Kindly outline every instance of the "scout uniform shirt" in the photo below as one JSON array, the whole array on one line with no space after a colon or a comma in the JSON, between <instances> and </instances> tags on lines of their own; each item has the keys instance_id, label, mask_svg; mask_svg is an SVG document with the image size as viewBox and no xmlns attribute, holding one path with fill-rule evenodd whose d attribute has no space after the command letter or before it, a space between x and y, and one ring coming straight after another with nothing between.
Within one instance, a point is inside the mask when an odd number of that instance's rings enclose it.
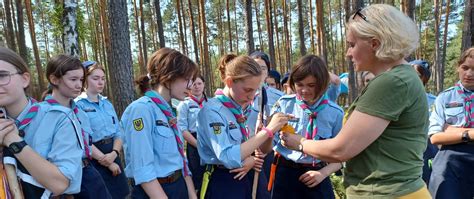
<instances>
[{"instance_id":1,"label":"scout uniform shirt","mask_svg":"<svg viewBox=\"0 0 474 199\"><path fill-rule=\"evenodd\" d=\"M197 131L197 120L198 114L201 109L200 105L189 97L186 97L184 101L180 102L180 103L177 108L178 122L178 128L181 133L185 130L189 131L192 133L196 133ZM202 107L206 103L205 99L202 103ZM204 98L204 96L201 97Z\"/></svg>"},{"instance_id":2,"label":"scout uniform shirt","mask_svg":"<svg viewBox=\"0 0 474 199\"><path fill-rule=\"evenodd\" d=\"M24 140L36 153L56 166L59 170L69 181L69 185L63 194L72 194L80 192L82 171L82 158L84 146L81 131L81 125L78 121L73 111L69 108L62 106L53 106L47 103L41 102L37 114L24 130ZM17 168L17 174L22 181L35 186L43 188L32 176ZM19 122L24 119L32 106L32 102L30 100L25 108L16 119ZM5 158L4 163L12 163L16 160ZM47 196L53 193L46 189L42 196Z\"/></svg>"},{"instance_id":3,"label":"scout uniform shirt","mask_svg":"<svg viewBox=\"0 0 474 199\"><path fill-rule=\"evenodd\" d=\"M226 107L216 98L211 98L199 113L198 116L198 130L199 134L198 139L198 151L201 158L201 165L211 164L212 165L222 165L228 169L238 168L242 167L242 163L240 151L240 144L245 141L236 119L232 112ZM237 108L241 109L241 106L237 105L233 100L232 102Z\"/></svg>"},{"instance_id":4,"label":"scout uniform shirt","mask_svg":"<svg viewBox=\"0 0 474 199\"><path fill-rule=\"evenodd\" d=\"M136 185L151 181L157 178L167 177L177 170L183 169L183 160L178 148L176 138L167 118L156 104L152 101L150 97L144 96L128 105L122 117L121 124L124 130L124 149L126 166L125 169L126 176L134 179ZM163 101L166 101L160 96L158 97ZM181 133L181 140L184 140Z\"/></svg>"},{"instance_id":5,"label":"scout uniform shirt","mask_svg":"<svg viewBox=\"0 0 474 199\"><path fill-rule=\"evenodd\" d=\"M333 102L329 100L327 107L319 111L316 121L316 125L318 129L318 132L314 139L317 140L329 139L336 136L342 127L343 111L340 107ZM299 104L296 103L296 94L283 96L275 105L272 111L272 114L279 112L287 114L292 114L296 117L287 123L295 128L297 134L305 136L307 127L310 119L309 115L303 111ZM297 151L288 149L282 145L279 136L275 135L274 138L274 147L273 149L286 159L298 163L311 164L314 160L316 164L321 161ZM321 97L316 103L309 107L312 111L320 104L324 97Z\"/></svg>"},{"instance_id":6,"label":"scout uniform shirt","mask_svg":"<svg viewBox=\"0 0 474 199\"><path fill-rule=\"evenodd\" d=\"M118 118L113 106L107 98L101 95L98 96L99 100L98 102L94 102L89 100L86 93L82 93L79 97L75 99L77 106L86 113L90 121L91 128L94 133L91 135L93 143L105 139L112 138L116 139L121 137L120 127Z\"/></svg>"}]
</instances>

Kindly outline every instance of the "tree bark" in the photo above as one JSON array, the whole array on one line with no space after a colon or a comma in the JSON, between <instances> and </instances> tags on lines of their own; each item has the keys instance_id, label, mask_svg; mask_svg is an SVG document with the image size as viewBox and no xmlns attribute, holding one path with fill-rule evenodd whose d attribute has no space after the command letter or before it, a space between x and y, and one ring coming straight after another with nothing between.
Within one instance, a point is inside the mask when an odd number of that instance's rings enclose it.
<instances>
[{"instance_id":1,"label":"tree bark","mask_svg":"<svg viewBox=\"0 0 474 199\"><path fill-rule=\"evenodd\" d=\"M442 87L440 79L441 74L439 73L441 66L441 57L440 40L439 42L440 34L439 30L440 16L440 11L439 13L440 7L440 2L439 0L435 0L434 3L434 9L435 25L434 29L435 33L435 59L434 68L436 69L435 72L436 92L436 93L440 93Z\"/></svg>"},{"instance_id":2,"label":"tree bark","mask_svg":"<svg viewBox=\"0 0 474 199\"><path fill-rule=\"evenodd\" d=\"M9 0L4 0L5 18L7 27L6 28L5 33L5 37L8 48L12 49L13 51L17 51L16 48L15 38L15 34L13 24L13 20L11 10L11 1Z\"/></svg>"},{"instance_id":3,"label":"tree bark","mask_svg":"<svg viewBox=\"0 0 474 199\"><path fill-rule=\"evenodd\" d=\"M275 60L275 51L273 34L272 9L272 2L271 4L270 0L265 0L265 9L266 9L265 13L267 25L268 39L268 51L270 58L270 69L274 69L276 61Z\"/></svg>"},{"instance_id":4,"label":"tree bark","mask_svg":"<svg viewBox=\"0 0 474 199\"><path fill-rule=\"evenodd\" d=\"M143 61L144 66L148 65L147 64L148 58L148 52L146 35L145 28L145 22L143 14L143 0L139 0L140 8L140 23L141 29L140 27L142 43Z\"/></svg>"},{"instance_id":5,"label":"tree bark","mask_svg":"<svg viewBox=\"0 0 474 199\"><path fill-rule=\"evenodd\" d=\"M181 52L185 53L186 49L185 46L183 29L181 13L181 2L180 0L176 0L176 11L178 19L178 24L179 36L178 34L180 49L181 47Z\"/></svg>"},{"instance_id":6,"label":"tree bark","mask_svg":"<svg viewBox=\"0 0 474 199\"><path fill-rule=\"evenodd\" d=\"M288 10L286 0L281 1L283 2L283 28L285 40L285 65L288 72L291 68L291 43L289 35L288 20Z\"/></svg>"},{"instance_id":7,"label":"tree bark","mask_svg":"<svg viewBox=\"0 0 474 199\"><path fill-rule=\"evenodd\" d=\"M140 70L139 70L141 75L146 74L146 65L144 64L143 51L142 46L142 42L135 42L138 43L138 62ZM136 29L137 41L142 41L141 36L140 25L141 27L140 23L138 15L139 15L137 6L136 5L136 0L133 0L133 2L134 18L136 26Z\"/></svg>"},{"instance_id":8,"label":"tree bark","mask_svg":"<svg viewBox=\"0 0 474 199\"><path fill-rule=\"evenodd\" d=\"M76 12L77 4L75 0L64 0L63 7L64 5L63 16L63 39L64 37L63 46L65 54L73 56L79 58L80 56L79 48L77 20L77 16Z\"/></svg>"},{"instance_id":9,"label":"tree bark","mask_svg":"<svg viewBox=\"0 0 474 199\"><path fill-rule=\"evenodd\" d=\"M230 14L230 3L229 1L231 0L226 0L226 11L227 19L228 33L229 48L230 52L233 52L232 33L231 23ZM187 0L189 1L191 0Z\"/></svg>"},{"instance_id":10,"label":"tree bark","mask_svg":"<svg viewBox=\"0 0 474 199\"><path fill-rule=\"evenodd\" d=\"M201 35L202 52L201 56L203 61L201 65L201 66L204 70L204 74L205 82L207 82L211 83L212 79L212 74L210 68L211 68L210 64L209 55L209 49L207 34L207 26L205 12L205 4L204 0L199 0L199 7L200 23Z\"/></svg>"},{"instance_id":11,"label":"tree bark","mask_svg":"<svg viewBox=\"0 0 474 199\"><path fill-rule=\"evenodd\" d=\"M258 35L259 42L259 46L258 46L257 50L262 50L264 47L264 45L262 37L262 32L260 20L260 14L259 16L260 11L259 9L260 5L260 3L259 5L260 0L255 0L254 3L256 19Z\"/></svg>"},{"instance_id":12,"label":"tree bark","mask_svg":"<svg viewBox=\"0 0 474 199\"><path fill-rule=\"evenodd\" d=\"M199 53L199 48L198 46L196 32L195 27L195 23L193 14L192 9L193 9L191 0L188 0L188 14L190 18L190 29L192 37L194 52L195 56L195 60L197 64L200 64ZM232 42L231 40L230 43ZM230 32L230 30L228 31ZM232 33L228 33L230 34Z\"/></svg>"},{"instance_id":13,"label":"tree bark","mask_svg":"<svg viewBox=\"0 0 474 199\"><path fill-rule=\"evenodd\" d=\"M115 0L109 1L108 8L108 15L110 30L110 43L111 49L110 54L111 60L108 68L110 76L110 83L112 85L112 91L115 104L114 105L118 115L121 116L126 107L135 99L135 94L133 86L133 72L131 51L129 26L127 10L127 0Z\"/></svg>"},{"instance_id":14,"label":"tree bark","mask_svg":"<svg viewBox=\"0 0 474 199\"><path fill-rule=\"evenodd\" d=\"M306 55L306 51L304 33L304 26L303 13L302 0L297 0L298 14L298 28L299 36L300 48L300 52L301 56L302 56Z\"/></svg>"},{"instance_id":15,"label":"tree bark","mask_svg":"<svg viewBox=\"0 0 474 199\"><path fill-rule=\"evenodd\" d=\"M314 33L313 16L313 9L312 0L310 0L308 1L309 7L308 15L310 24L309 23L310 31L310 35L311 49L313 54L320 54L320 44L318 41L318 50L316 50L315 45ZM319 36L318 34L318 38L319 40ZM319 27L319 24L318 25Z\"/></svg>"},{"instance_id":16,"label":"tree bark","mask_svg":"<svg viewBox=\"0 0 474 199\"><path fill-rule=\"evenodd\" d=\"M463 52L468 49L474 45L474 9L473 4L474 6L474 0L466 0L464 12L464 19L462 35L462 41L461 52Z\"/></svg>"},{"instance_id":17,"label":"tree bark","mask_svg":"<svg viewBox=\"0 0 474 199\"><path fill-rule=\"evenodd\" d=\"M318 42L321 47L320 55L319 56L327 63L328 60L327 57L328 52L327 54L326 34L324 21L324 17L323 2L321 1L317 1L316 3L317 15L317 19L318 27L317 25L318 31L318 38L319 42Z\"/></svg>"},{"instance_id":18,"label":"tree bark","mask_svg":"<svg viewBox=\"0 0 474 199\"><path fill-rule=\"evenodd\" d=\"M246 39L247 53L249 53L249 54L255 51L253 34L252 19L252 0L245 0L245 12L244 12L246 35Z\"/></svg>"},{"instance_id":19,"label":"tree bark","mask_svg":"<svg viewBox=\"0 0 474 199\"><path fill-rule=\"evenodd\" d=\"M27 15L28 20L28 24L30 32L31 42L32 40L33 54L34 52L36 70L38 74L38 76L39 90L42 91L46 89L45 82L45 75L42 68L36 39L35 30L32 13L31 2L31 0L25 0L25 7Z\"/></svg>"},{"instance_id":20,"label":"tree bark","mask_svg":"<svg viewBox=\"0 0 474 199\"><path fill-rule=\"evenodd\" d=\"M23 7L22 2L21 0L14 0L16 1L17 15L18 33L18 37L17 37L19 52L20 56L24 59L27 64L28 62L28 54L25 40L24 23Z\"/></svg>"},{"instance_id":21,"label":"tree bark","mask_svg":"<svg viewBox=\"0 0 474 199\"><path fill-rule=\"evenodd\" d=\"M450 10L450 0L448 0L446 6L444 30L443 41L443 47L442 52L441 63L439 73L441 74L440 76L440 80L439 80L441 83L440 91L444 90L444 75L446 60L447 39L448 31L449 20Z\"/></svg>"},{"instance_id":22,"label":"tree bark","mask_svg":"<svg viewBox=\"0 0 474 199\"><path fill-rule=\"evenodd\" d=\"M163 26L161 14L160 4L160 0L154 0L154 3L157 19L158 32L159 38L160 48L162 48L166 46L165 43L165 39L163 30Z\"/></svg>"}]
</instances>

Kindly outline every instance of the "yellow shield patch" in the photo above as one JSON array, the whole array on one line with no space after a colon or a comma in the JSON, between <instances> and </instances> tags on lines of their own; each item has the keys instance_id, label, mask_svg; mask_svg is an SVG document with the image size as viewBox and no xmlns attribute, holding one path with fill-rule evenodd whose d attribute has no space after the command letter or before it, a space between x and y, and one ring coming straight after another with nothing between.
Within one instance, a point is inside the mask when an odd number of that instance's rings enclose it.
<instances>
[{"instance_id":1,"label":"yellow shield patch","mask_svg":"<svg viewBox=\"0 0 474 199\"><path fill-rule=\"evenodd\" d=\"M134 128L136 131L140 131L143 130L144 126L142 118L138 118L138 119L133 120L133 124Z\"/></svg>"},{"instance_id":2,"label":"yellow shield patch","mask_svg":"<svg viewBox=\"0 0 474 199\"><path fill-rule=\"evenodd\" d=\"M214 134L220 134L221 132L221 126L217 125L215 125L214 127L213 125Z\"/></svg>"}]
</instances>

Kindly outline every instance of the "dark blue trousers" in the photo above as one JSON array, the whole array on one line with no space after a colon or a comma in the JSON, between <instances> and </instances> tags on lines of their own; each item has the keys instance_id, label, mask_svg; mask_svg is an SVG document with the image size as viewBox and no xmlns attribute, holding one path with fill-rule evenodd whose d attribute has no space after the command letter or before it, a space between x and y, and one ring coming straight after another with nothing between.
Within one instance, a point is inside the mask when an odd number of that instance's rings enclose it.
<instances>
[{"instance_id":1,"label":"dark blue trousers","mask_svg":"<svg viewBox=\"0 0 474 199\"><path fill-rule=\"evenodd\" d=\"M449 145L443 146L437 154L433 161L433 168L429 186L430 195L437 199L470 199L474 198L474 145L464 144L457 144L455 145Z\"/></svg>"},{"instance_id":2,"label":"dark blue trousers","mask_svg":"<svg viewBox=\"0 0 474 199\"><path fill-rule=\"evenodd\" d=\"M427 148L423 155L423 163L424 161L423 169L422 178L428 186L429 184L430 178L432 171L432 169L429 163L430 159L432 161L436 155L438 151L438 147L435 145L431 144L430 140L428 138Z\"/></svg>"},{"instance_id":3,"label":"dark blue trousers","mask_svg":"<svg viewBox=\"0 0 474 199\"><path fill-rule=\"evenodd\" d=\"M197 148L189 144L187 144L186 153L190 170L192 174L192 178L195 189L198 190L197 194L199 197L199 191L200 191L203 178L203 175L205 170L205 166L201 166L200 163L200 157ZM192 134L196 139L196 134L192 132Z\"/></svg>"},{"instance_id":4,"label":"dark blue trousers","mask_svg":"<svg viewBox=\"0 0 474 199\"><path fill-rule=\"evenodd\" d=\"M208 199L251 199L251 183L249 180L247 174L242 180L234 179L235 173L229 173L228 169L215 168L210 178L210 181L207 189L205 198Z\"/></svg>"},{"instance_id":5,"label":"dark blue trousers","mask_svg":"<svg viewBox=\"0 0 474 199\"><path fill-rule=\"evenodd\" d=\"M286 167L282 165L278 165L276 171L275 179L274 184L272 191L272 198L275 199L333 199L335 198L332 186L329 177L325 179L319 184L312 188L308 188L303 182L299 181L299 177L311 169L305 168L298 169Z\"/></svg>"},{"instance_id":6,"label":"dark blue trousers","mask_svg":"<svg viewBox=\"0 0 474 199\"><path fill-rule=\"evenodd\" d=\"M259 174L257 189L256 196L257 199L270 199L271 197L271 193L267 190L268 180L265 174L265 170L263 168L262 170ZM249 179L250 191L252 191L254 178L255 172L255 170L251 169L247 174L247 175Z\"/></svg>"},{"instance_id":7,"label":"dark blue trousers","mask_svg":"<svg viewBox=\"0 0 474 199\"><path fill-rule=\"evenodd\" d=\"M188 193L184 178L180 177L178 180L172 183L161 184L161 186L169 199L188 199ZM149 197L141 186L142 185L134 185L133 188L131 198L134 199L149 199Z\"/></svg>"},{"instance_id":8,"label":"dark blue trousers","mask_svg":"<svg viewBox=\"0 0 474 199\"><path fill-rule=\"evenodd\" d=\"M117 157L114 162L120 166L122 173L116 176L113 176L111 171L106 167L102 166L98 161L94 160L91 161L93 165L101 175L113 199L124 199L130 192L126 176L125 178L125 173L121 163L120 157ZM102 153L106 154L112 152L113 148L113 142L106 144L94 144Z\"/></svg>"},{"instance_id":9,"label":"dark blue trousers","mask_svg":"<svg viewBox=\"0 0 474 199\"><path fill-rule=\"evenodd\" d=\"M81 190L80 193L74 195L74 198L79 199L93 199L97 198L106 199L112 199L112 198L101 176L97 170L91 165L93 164L90 164L82 168L83 173L82 176Z\"/></svg>"}]
</instances>

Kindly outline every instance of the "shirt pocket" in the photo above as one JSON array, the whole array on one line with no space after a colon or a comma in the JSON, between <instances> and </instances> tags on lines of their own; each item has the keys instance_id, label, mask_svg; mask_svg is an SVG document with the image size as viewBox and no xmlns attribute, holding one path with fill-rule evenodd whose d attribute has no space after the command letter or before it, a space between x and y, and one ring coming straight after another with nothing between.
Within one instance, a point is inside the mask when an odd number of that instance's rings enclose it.
<instances>
[{"instance_id":1,"label":"shirt pocket","mask_svg":"<svg viewBox=\"0 0 474 199\"><path fill-rule=\"evenodd\" d=\"M229 134L230 140L232 144L241 144L243 141L243 137L242 133L238 124L236 124L236 127L238 128L230 129L229 130Z\"/></svg>"},{"instance_id":2,"label":"shirt pocket","mask_svg":"<svg viewBox=\"0 0 474 199\"><path fill-rule=\"evenodd\" d=\"M88 117L89 117L91 127L93 132L97 132L98 133L102 132L105 128L105 124L103 120L103 119L97 109L96 111L90 112L86 112Z\"/></svg>"},{"instance_id":3,"label":"shirt pocket","mask_svg":"<svg viewBox=\"0 0 474 199\"><path fill-rule=\"evenodd\" d=\"M318 127L318 133L317 133L320 140L328 139L332 138L332 129L327 127Z\"/></svg>"},{"instance_id":4,"label":"shirt pocket","mask_svg":"<svg viewBox=\"0 0 474 199\"><path fill-rule=\"evenodd\" d=\"M196 119L200 110L199 108L190 108L189 111L189 116L188 120Z\"/></svg>"},{"instance_id":5,"label":"shirt pocket","mask_svg":"<svg viewBox=\"0 0 474 199\"><path fill-rule=\"evenodd\" d=\"M446 118L446 123L452 125L460 125L465 123L465 120L464 107L454 107L450 108L446 108L445 112Z\"/></svg>"},{"instance_id":6,"label":"shirt pocket","mask_svg":"<svg viewBox=\"0 0 474 199\"><path fill-rule=\"evenodd\" d=\"M158 151L158 153L167 153L167 154L175 152L177 150L177 146L175 136L173 130L166 126L157 126L156 125L155 130L157 137L156 143Z\"/></svg>"}]
</instances>

